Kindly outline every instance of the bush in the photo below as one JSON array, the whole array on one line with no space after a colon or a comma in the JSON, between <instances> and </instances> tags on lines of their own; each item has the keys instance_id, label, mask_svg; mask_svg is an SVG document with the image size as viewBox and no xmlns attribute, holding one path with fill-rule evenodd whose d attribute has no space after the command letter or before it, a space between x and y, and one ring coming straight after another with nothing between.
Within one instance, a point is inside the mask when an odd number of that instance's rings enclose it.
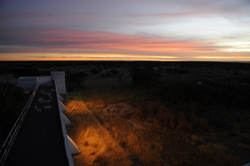
<instances>
[{"instance_id":1,"label":"bush","mask_svg":"<svg viewBox=\"0 0 250 166\"><path fill-rule=\"evenodd\" d=\"M27 76L40 76L41 74L41 72L35 67L12 67L14 68L10 68L9 71L11 73L16 77Z\"/></svg>"},{"instance_id":2,"label":"bush","mask_svg":"<svg viewBox=\"0 0 250 166\"><path fill-rule=\"evenodd\" d=\"M250 86L248 85L221 84L213 82L208 82L201 85L194 83L186 81L187 82L179 82L165 82L160 85L158 89L158 93L159 97L165 100L172 102L186 102L193 106L200 105L204 106L209 105L226 106L244 108L250 108L250 105L248 100L250 95Z\"/></svg>"},{"instance_id":3,"label":"bush","mask_svg":"<svg viewBox=\"0 0 250 166\"><path fill-rule=\"evenodd\" d=\"M132 75L132 80L134 84L135 85L137 86L150 87L154 86L158 80L158 76L153 70L145 69L140 69L136 68L138 69L134 69L132 70L133 74L132 72L133 77Z\"/></svg>"},{"instance_id":4,"label":"bush","mask_svg":"<svg viewBox=\"0 0 250 166\"><path fill-rule=\"evenodd\" d=\"M113 69L110 71L114 77L116 75L119 74L119 71L114 69Z\"/></svg>"},{"instance_id":5,"label":"bush","mask_svg":"<svg viewBox=\"0 0 250 166\"><path fill-rule=\"evenodd\" d=\"M90 72L93 74L98 74L104 69L100 68L94 68L89 70L91 71Z\"/></svg>"},{"instance_id":6,"label":"bush","mask_svg":"<svg viewBox=\"0 0 250 166\"><path fill-rule=\"evenodd\" d=\"M225 147L219 144L215 143L207 143L209 144L201 145L198 147L198 151L199 151L201 156L202 156L204 163L208 164L209 165L241 165L238 157L234 157L229 150Z\"/></svg>"},{"instance_id":7,"label":"bush","mask_svg":"<svg viewBox=\"0 0 250 166\"><path fill-rule=\"evenodd\" d=\"M27 98L24 93L24 90L9 83L1 83L0 81L0 103L1 107L0 112L0 140L6 138L3 138L9 131L15 122L26 103L27 102Z\"/></svg>"},{"instance_id":8,"label":"bush","mask_svg":"<svg viewBox=\"0 0 250 166\"><path fill-rule=\"evenodd\" d=\"M88 75L84 72L68 72L66 75L66 82L67 90L70 91L74 89L74 87L81 87L83 82Z\"/></svg>"}]
</instances>

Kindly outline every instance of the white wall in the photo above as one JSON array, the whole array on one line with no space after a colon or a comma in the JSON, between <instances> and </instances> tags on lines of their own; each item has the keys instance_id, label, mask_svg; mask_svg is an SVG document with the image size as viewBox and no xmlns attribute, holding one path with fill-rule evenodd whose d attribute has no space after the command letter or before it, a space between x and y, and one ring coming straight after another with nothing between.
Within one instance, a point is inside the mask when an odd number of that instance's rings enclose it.
<instances>
[{"instance_id":1,"label":"white wall","mask_svg":"<svg viewBox=\"0 0 250 166\"><path fill-rule=\"evenodd\" d=\"M42 84L49 83L53 79L57 87L59 93L62 94L66 94L65 77L65 72L63 71L52 71L51 74L51 76L40 76L26 77L22 77L18 78L18 86L22 87L26 90L30 91L34 89L37 84Z\"/></svg>"},{"instance_id":2,"label":"white wall","mask_svg":"<svg viewBox=\"0 0 250 166\"><path fill-rule=\"evenodd\" d=\"M35 88L37 84L37 80L36 77L22 77L18 78L18 86L19 86L25 89L26 90L30 91L34 89Z\"/></svg>"},{"instance_id":3,"label":"white wall","mask_svg":"<svg viewBox=\"0 0 250 166\"><path fill-rule=\"evenodd\" d=\"M65 72L63 71L53 71L52 70L51 75L52 80L54 80L57 87L59 93L62 94L66 94L65 78Z\"/></svg>"},{"instance_id":4,"label":"white wall","mask_svg":"<svg viewBox=\"0 0 250 166\"><path fill-rule=\"evenodd\" d=\"M49 83L51 80L51 76L43 76L39 77L36 77L37 81L37 83L42 84Z\"/></svg>"},{"instance_id":5,"label":"white wall","mask_svg":"<svg viewBox=\"0 0 250 166\"><path fill-rule=\"evenodd\" d=\"M18 80L18 86L19 86L25 89L26 90L30 91L34 89L35 88L37 84L43 84L47 83L51 81L51 76L33 76L31 77L19 77Z\"/></svg>"}]
</instances>

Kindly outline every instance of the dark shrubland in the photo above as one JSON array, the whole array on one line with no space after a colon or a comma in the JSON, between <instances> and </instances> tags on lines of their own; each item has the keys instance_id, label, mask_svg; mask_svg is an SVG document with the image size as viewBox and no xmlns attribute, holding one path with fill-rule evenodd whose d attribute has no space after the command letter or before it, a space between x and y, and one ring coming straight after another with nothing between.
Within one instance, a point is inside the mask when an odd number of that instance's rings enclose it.
<instances>
[{"instance_id":1,"label":"dark shrubland","mask_svg":"<svg viewBox=\"0 0 250 166\"><path fill-rule=\"evenodd\" d=\"M250 108L250 103L247 101L250 96L250 84L230 84L214 82L210 81L211 82L205 82L201 84L195 82L185 81L187 82L179 81L174 82L162 82L158 89L159 97L170 102L187 102L191 104L193 102L197 103L202 106L213 105L246 108Z\"/></svg>"},{"instance_id":2,"label":"dark shrubland","mask_svg":"<svg viewBox=\"0 0 250 166\"><path fill-rule=\"evenodd\" d=\"M12 127L19 115L26 103L28 97L24 95L24 90L9 83L1 83L0 81L0 103L1 107L0 112L0 140L3 141Z\"/></svg>"},{"instance_id":3,"label":"dark shrubland","mask_svg":"<svg viewBox=\"0 0 250 166\"><path fill-rule=\"evenodd\" d=\"M86 78L89 75L86 72L82 71L83 72L78 71L76 72L66 72L66 81L67 91L71 91L78 87L84 86L83 85L83 83Z\"/></svg>"},{"instance_id":4,"label":"dark shrubland","mask_svg":"<svg viewBox=\"0 0 250 166\"><path fill-rule=\"evenodd\" d=\"M131 70L132 78L134 85L138 86L138 87L142 86L143 87L150 87L155 85L158 80L158 76L156 72L152 69L146 68L140 69L142 68L134 68Z\"/></svg>"},{"instance_id":5,"label":"dark shrubland","mask_svg":"<svg viewBox=\"0 0 250 166\"><path fill-rule=\"evenodd\" d=\"M65 104L69 110L67 114L75 125L68 126L68 133L76 142L82 151L80 155L74 157L75 165L138 165L143 166L160 165L243 165L250 162L249 158L250 150L250 115L249 111L250 107L249 99L250 95L250 63L192 62L86 62L59 62L51 63L54 69L66 70L66 84L69 92L65 99ZM49 64L44 63L39 65L40 69L44 66L50 68ZM5 68L1 66L0 72L4 72ZM20 63L17 67L25 67ZM122 79L118 78L122 73ZM30 68L35 67L29 64Z\"/></svg>"}]
</instances>

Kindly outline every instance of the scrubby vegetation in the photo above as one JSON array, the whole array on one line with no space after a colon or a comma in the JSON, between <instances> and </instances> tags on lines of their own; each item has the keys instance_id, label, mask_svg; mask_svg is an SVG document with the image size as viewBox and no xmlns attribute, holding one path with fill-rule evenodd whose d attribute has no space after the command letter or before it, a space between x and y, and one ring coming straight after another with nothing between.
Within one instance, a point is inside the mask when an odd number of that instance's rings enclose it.
<instances>
[{"instance_id":1,"label":"scrubby vegetation","mask_svg":"<svg viewBox=\"0 0 250 166\"><path fill-rule=\"evenodd\" d=\"M134 84L134 85L138 86L149 87L156 85L156 84L158 80L158 76L156 72L152 69L148 68L135 68L131 69L132 80Z\"/></svg>"},{"instance_id":2,"label":"scrubby vegetation","mask_svg":"<svg viewBox=\"0 0 250 166\"><path fill-rule=\"evenodd\" d=\"M216 105L232 107L246 108L250 108L250 103L247 101L250 96L250 84L229 84L216 82L214 81L202 82L202 84L198 84L197 82L183 81L177 81L175 82L163 82L159 87L159 95L162 99L167 100L173 102L194 102L204 106L211 105Z\"/></svg>"},{"instance_id":3,"label":"scrubby vegetation","mask_svg":"<svg viewBox=\"0 0 250 166\"><path fill-rule=\"evenodd\" d=\"M85 73L87 72L81 71L82 72L78 71L72 72L73 71L69 71L67 72L66 70L66 76L65 80L66 78L67 91L71 91L74 90L75 87L81 87L83 86L83 82L86 78L89 75Z\"/></svg>"},{"instance_id":4,"label":"scrubby vegetation","mask_svg":"<svg viewBox=\"0 0 250 166\"><path fill-rule=\"evenodd\" d=\"M2 140L3 142L19 115L27 101L27 96L24 95L24 90L21 88L19 88L9 83L1 83L0 81L0 107L1 105L0 114L0 147L2 144Z\"/></svg>"},{"instance_id":5,"label":"scrubby vegetation","mask_svg":"<svg viewBox=\"0 0 250 166\"><path fill-rule=\"evenodd\" d=\"M65 104L69 110L66 114L73 121L73 125L67 127L68 133L79 146L82 152L80 155L74 156L75 165L141 165L146 166L155 165L242 165L250 162L250 115L249 111L250 83L249 79L250 67L248 63L193 62L49 62L37 64L39 72L46 72L52 70L66 70L66 85L69 91L65 98ZM19 67L25 66L20 62Z\"/></svg>"},{"instance_id":6,"label":"scrubby vegetation","mask_svg":"<svg viewBox=\"0 0 250 166\"><path fill-rule=\"evenodd\" d=\"M163 65L154 67L152 64L147 67L146 63L140 67L126 67L125 72L122 67L117 69L124 72L123 76L121 80L117 77L105 77L97 78L90 74L85 83L85 89L81 89L77 92L73 92L66 98L69 103L78 100L86 102L87 109L91 110L100 125L105 128L117 144L116 145L123 148L128 161L132 161L132 165L241 165L245 163L250 162L248 157L250 153L249 144L250 146L249 137L250 125L249 120L250 116L248 111L250 106L248 101L249 93L248 75L250 71L246 67L237 69L241 74L236 76L232 69L227 69L234 64L209 63L202 66L196 65L192 63L182 64L175 63L168 66ZM122 107L121 105L112 110L111 104L127 103L135 109ZM90 165L101 165L102 163L95 159ZM74 158L77 161L82 160L80 156ZM108 72L109 68L106 67L102 72ZM83 145L82 150L87 150ZM70 111L67 115L71 117ZM107 165L113 165L108 162ZM70 134L74 135L74 131ZM112 156L115 158L119 156ZM168 67L171 71L167 70Z\"/></svg>"},{"instance_id":7,"label":"scrubby vegetation","mask_svg":"<svg viewBox=\"0 0 250 166\"><path fill-rule=\"evenodd\" d=\"M124 150L114 138L110 135L108 130L100 124L100 123L95 117L93 113L88 109L83 101L73 101L67 104L69 111L69 113L76 123L76 127L74 129L71 134L73 139L75 140L77 144L82 150L81 154L75 157L75 165L114 165L131 165L132 163L128 156L128 152L124 151Z\"/></svg>"}]
</instances>

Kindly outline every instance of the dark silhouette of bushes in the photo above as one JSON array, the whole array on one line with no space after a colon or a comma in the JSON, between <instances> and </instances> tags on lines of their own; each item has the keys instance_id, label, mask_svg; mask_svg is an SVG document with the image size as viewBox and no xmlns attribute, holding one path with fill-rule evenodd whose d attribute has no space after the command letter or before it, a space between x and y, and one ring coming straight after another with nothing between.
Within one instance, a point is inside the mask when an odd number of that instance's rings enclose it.
<instances>
[{"instance_id":1,"label":"dark silhouette of bushes","mask_svg":"<svg viewBox=\"0 0 250 166\"><path fill-rule=\"evenodd\" d=\"M116 75L119 74L119 70L113 69L110 71L114 77Z\"/></svg>"},{"instance_id":2,"label":"dark silhouette of bushes","mask_svg":"<svg viewBox=\"0 0 250 166\"><path fill-rule=\"evenodd\" d=\"M188 74L189 72L189 70L185 69L179 69L178 71L177 69L177 74Z\"/></svg>"},{"instance_id":3,"label":"dark silhouette of bushes","mask_svg":"<svg viewBox=\"0 0 250 166\"><path fill-rule=\"evenodd\" d=\"M111 77L113 75L109 72L105 72L107 73L103 73L99 76L102 77Z\"/></svg>"},{"instance_id":4,"label":"dark silhouette of bushes","mask_svg":"<svg viewBox=\"0 0 250 166\"><path fill-rule=\"evenodd\" d=\"M98 74L104 69L102 68L93 68L89 70L91 71L90 72L93 74Z\"/></svg>"},{"instance_id":5,"label":"dark silhouette of bushes","mask_svg":"<svg viewBox=\"0 0 250 166\"><path fill-rule=\"evenodd\" d=\"M138 111L131 116L135 119L142 121L145 119L149 118L154 118L158 121L161 126L168 127L173 129L177 129L181 131L188 132L206 132L210 130L207 120L189 112L184 112L170 109L161 104L157 101L153 101L143 102L142 101L139 103L137 103L137 107Z\"/></svg>"},{"instance_id":6,"label":"dark silhouette of bushes","mask_svg":"<svg viewBox=\"0 0 250 166\"><path fill-rule=\"evenodd\" d=\"M158 80L158 75L154 70L146 69L134 68L131 70L132 74L132 80L134 85L138 86L147 87L151 87L155 85Z\"/></svg>"},{"instance_id":7,"label":"dark silhouette of bushes","mask_svg":"<svg viewBox=\"0 0 250 166\"><path fill-rule=\"evenodd\" d=\"M33 67L24 67L18 68L12 67L14 68L11 68L10 67L9 72L15 76L15 77L28 76L40 76L42 74L37 68Z\"/></svg>"},{"instance_id":8,"label":"dark silhouette of bushes","mask_svg":"<svg viewBox=\"0 0 250 166\"><path fill-rule=\"evenodd\" d=\"M85 74L87 73L83 71L81 72L75 71L77 72L67 72L66 75L66 81L67 91L72 91L75 87L79 87L83 86L83 82L88 75L89 74Z\"/></svg>"},{"instance_id":9,"label":"dark silhouette of bushes","mask_svg":"<svg viewBox=\"0 0 250 166\"><path fill-rule=\"evenodd\" d=\"M0 103L1 107L0 112L0 140L6 138L4 138L8 133L25 105L27 101L27 96L25 96L24 91L23 89L15 86L9 83L1 83L0 81Z\"/></svg>"},{"instance_id":10,"label":"dark silhouette of bushes","mask_svg":"<svg viewBox=\"0 0 250 166\"><path fill-rule=\"evenodd\" d=\"M164 70L168 73L175 74L188 74L189 72L189 70L187 69L183 69L171 68L167 68Z\"/></svg>"},{"instance_id":11,"label":"dark silhouette of bushes","mask_svg":"<svg viewBox=\"0 0 250 166\"><path fill-rule=\"evenodd\" d=\"M250 96L250 86L241 84L240 85L228 84L222 84L214 82L208 82L204 84L200 84L186 81L188 82L168 82L162 83L162 84L158 90L159 94L159 97L165 100L172 102L186 102L190 103L194 102L204 106L207 105L216 105L236 107L243 108L250 108L250 104L248 100Z\"/></svg>"}]
</instances>

